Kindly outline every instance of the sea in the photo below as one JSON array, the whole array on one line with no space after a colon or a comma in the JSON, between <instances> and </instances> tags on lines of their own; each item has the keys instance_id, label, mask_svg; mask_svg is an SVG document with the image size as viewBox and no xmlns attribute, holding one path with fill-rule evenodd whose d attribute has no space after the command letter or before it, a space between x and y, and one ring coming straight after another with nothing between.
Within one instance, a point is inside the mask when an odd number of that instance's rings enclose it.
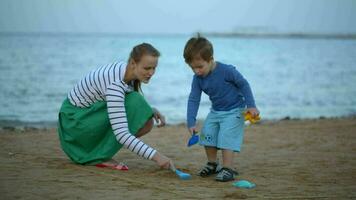
<instances>
[{"instance_id":1,"label":"sea","mask_svg":"<svg viewBox=\"0 0 356 200\"><path fill-rule=\"evenodd\" d=\"M88 34L0 34L0 125L23 124L42 126L55 126L61 104L75 83L92 70L98 67L117 60L127 61L130 52L133 46L143 42L152 43L161 53L158 66L155 74L148 84L143 84L143 93L148 102L159 110L165 115L168 124L174 124L185 123L187 102L193 75L192 71L183 59L183 51L185 43L193 35L142 35ZM356 40L340 38L310 38L284 37L280 38L207 36L214 46L214 59L227 64L233 64L237 69L248 81L252 89L256 104L261 113L261 118L267 120L328 118L356 116ZM211 105L209 98L203 93L197 118L202 121L209 112Z\"/></svg>"}]
</instances>

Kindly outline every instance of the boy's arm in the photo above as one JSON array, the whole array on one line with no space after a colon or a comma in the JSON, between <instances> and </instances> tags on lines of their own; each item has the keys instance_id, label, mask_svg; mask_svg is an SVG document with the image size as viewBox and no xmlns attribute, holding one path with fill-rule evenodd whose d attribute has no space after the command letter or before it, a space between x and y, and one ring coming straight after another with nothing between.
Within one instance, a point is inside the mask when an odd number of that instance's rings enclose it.
<instances>
[{"instance_id":1,"label":"boy's arm","mask_svg":"<svg viewBox=\"0 0 356 200\"><path fill-rule=\"evenodd\" d=\"M231 77L228 78L234 82L236 86L240 88L243 95L244 96L247 107L248 108L256 108L255 101L253 96L252 91L248 82L236 69L236 68L234 67L230 68L228 73L226 74Z\"/></svg>"},{"instance_id":2,"label":"boy's arm","mask_svg":"<svg viewBox=\"0 0 356 200\"><path fill-rule=\"evenodd\" d=\"M194 127L196 124L196 118L198 111L201 98L201 93L202 91L197 80L196 76L194 76L193 79L191 87L191 91L189 96L187 108L187 124L188 128Z\"/></svg>"}]
</instances>

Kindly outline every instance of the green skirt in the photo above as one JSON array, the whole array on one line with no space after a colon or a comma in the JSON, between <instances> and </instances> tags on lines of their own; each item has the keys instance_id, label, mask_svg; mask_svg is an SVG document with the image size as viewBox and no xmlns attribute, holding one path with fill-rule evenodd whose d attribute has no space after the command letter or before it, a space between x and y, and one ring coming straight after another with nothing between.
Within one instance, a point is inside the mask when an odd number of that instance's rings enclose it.
<instances>
[{"instance_id":1,"label":"green skirt","mask_svg":"<svg viewBox=\"0 0 356 200\"><path fill-rule=\"evenodd\" d=\"M105 101L93 103L89 108L82 108L72 105L67 98L63 103L59 112L58 131L61 146L63 150L73 162L80 164L93 165L110 160L123 146L116 139L114 134L108 117L107 106ZM129 130L133 134L137 133L153 115L153 110L145 100L142 95L136 92L132 92L125 95L125 106Z\"/></svg>"}]
</instances>

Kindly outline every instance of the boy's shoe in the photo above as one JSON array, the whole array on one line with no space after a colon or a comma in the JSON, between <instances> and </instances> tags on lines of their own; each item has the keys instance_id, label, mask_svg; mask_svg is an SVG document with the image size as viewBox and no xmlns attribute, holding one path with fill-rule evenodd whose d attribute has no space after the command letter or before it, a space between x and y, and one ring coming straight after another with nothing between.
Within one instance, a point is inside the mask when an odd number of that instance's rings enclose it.
<instances>
[{"instance_id":1,"label":"boy's shoe","mask_svg":"<svg viewBox=\"0 0 356 200\"><path fill-rule=\"evenodd\" d=\"M235 179L235 175L238 175L238 172L233 170L229 168L223 167L219 172L215 179L217 181L224 182L231 181Z\"/></svg>"},{"instance_id":2,"label":"boy's shoe","mask_svg":"<svg viewBox=\"0 0 356 200\"><path fill-rule=\"evenodd\" d=\"M207 162L207 164L199 171L197 175L203 177L205 177L218 173L218 164L215 162Z\"/></svg>"}]
</instances>

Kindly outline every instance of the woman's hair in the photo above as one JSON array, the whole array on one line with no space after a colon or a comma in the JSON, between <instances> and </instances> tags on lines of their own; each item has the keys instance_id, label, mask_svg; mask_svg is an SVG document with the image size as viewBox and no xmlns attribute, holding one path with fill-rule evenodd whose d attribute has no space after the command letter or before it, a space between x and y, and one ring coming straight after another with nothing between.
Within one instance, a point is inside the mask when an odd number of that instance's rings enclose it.
<instances>
[{"instance_id":1,"label":"woman's hair","mask_svg":"<svg viewBox=\"0 0 356 200\"><path fill-rule=\"evenodd\" d=\"M160 56L160 52L150 44L146 43L142 43L134 47L133 48L130 54L129 61L128 61L129 63L131 59L137 63L140 62L141 58L145 55L149 55L151 56L158 57ZM135 80L134 83L134 90L142 92L141 87L141 83L139 80Z\"/></svg>"},{"instance_id":2,"label":"woman's hair","mask_svg":"<svg viewBox=\"0 0 356 200\"><path fill-rule=\"evenodd\" d=\"M191 63L194 58L198 56L200 56L203 60L207 61L207 62L211 60L213 56L213 47L209 40L199 35L197 37L193 37L190 39L188 41L185 46L183 56L187 64Z\"/></svg>"}]
</instances>

